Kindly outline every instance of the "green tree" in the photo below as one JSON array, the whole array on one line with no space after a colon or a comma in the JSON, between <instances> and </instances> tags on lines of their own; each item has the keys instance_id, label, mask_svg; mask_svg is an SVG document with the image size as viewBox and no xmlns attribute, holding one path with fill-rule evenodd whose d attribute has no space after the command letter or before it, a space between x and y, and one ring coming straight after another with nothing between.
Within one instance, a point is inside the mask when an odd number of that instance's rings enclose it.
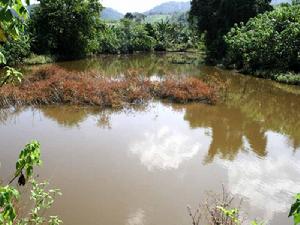
<instances>
[{"instance_id":1,"label":"green tree","mask_svg":"<svg viewBox=\"0 0 300 225\"><path fill-rule=\"evenodd\" d=\"M226 60L229 65L232 65L236 68L251 74L255 74L269 78L279 79L283 81L283 77L273 77L279 72L285 73L288 71L300 72L300 5L294 5L292 6L280 6L271 12L267 12L251 19L245 24L236 25L225 37L228 48ZM300 83L298 78L292 83ZM287 82L292 82L287 80Z\"/></svg>"},{"instance_id":2,"label":"green tree","mask_svg":"<svg viewBox=\"0 0 300 225\"><path fill-rule=\"evenodd\" d=\"M23 20L27 18L28 14L27 10L25 6L22 2L22 0L16 0L12 1L4 0L0 0L0 45L7 42L10 38L15 40L19 38L20 28L18 21ZM0 49L0 64L6 64L7 61L5 56L3 52L4 51ZM29 6L30 1L26 0L26 4L28 4Z\"/></svg>"},{"instance_id":3,"label":"green tree","mask_svg":"<svg viewBox=\"0 0 300 225\"><path fill-rule=\"evenodd\" d=\"M34 9L31 17L30 30L32 37L32 44L34 52L41 54L53 54L63 58L79 58L91 53L94 53L98 48L97 36L101 27L100 24L100 14L102 7L98 0L40 0L40 5Z\"/></svg>"},{"instance_id":4,"label":"green tree","mask_svg":"<svg viewBox=\"0 0 300 225\"><path fill-rule=\"evenodd\" d=\"M230 29L235 23L246 22L251 18L256 16L258 14L272 9L272 6L270 4L271 0L203 0L191 0L190 22L198 29L199 32L205 33L205 41L207 52L207 60L211 63L215 63L223 58L225 54L226 50L226 46L223 37Z\"/></svg>"}]
</instances>

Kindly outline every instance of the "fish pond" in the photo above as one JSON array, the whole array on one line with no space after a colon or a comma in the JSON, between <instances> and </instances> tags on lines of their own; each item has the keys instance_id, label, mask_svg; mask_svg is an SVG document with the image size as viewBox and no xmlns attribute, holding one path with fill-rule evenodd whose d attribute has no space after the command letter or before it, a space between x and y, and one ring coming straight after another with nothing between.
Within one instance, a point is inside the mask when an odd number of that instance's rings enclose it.
<instances>
[{"instance_id":1,"label":"fish pond","mask_svg":"<svg viewBox=\"0 0 300 225\"><path fill-rule=\"evenodd\" d=\"M135 71L142 75L155 78L170 74L178 76L193 76L205 79L221 79L227 86L226 94L214 105L198 103L178 104L154 100L147 103L121 109L100 109L96 107L68 106L69 105L34 107L7 108L0 111L0 177L5 180L14 170L14 165L20 151L29 140L36 139L41 142L43 166L36 171L40 180L49 180L52 187L60 188L63 193L57 200L49 213L60 216L66 225L193 225L187 211L187 205L194 207L206 200L208 190L219 194L222 190L222 185L237 198L243 199L242 208L249 220L259 219L273 225L283 225L294 224L287 217L295 193L300 192L300 88L242 75L217 68L192 64L174 64L174 54L136 54L128 56L105 56L77 61L57 63L67 70L85 71L92 70L108 76L117 76ZM29 73L32 68L28 67L24 69Z\"/></svg>"}]
</instances>

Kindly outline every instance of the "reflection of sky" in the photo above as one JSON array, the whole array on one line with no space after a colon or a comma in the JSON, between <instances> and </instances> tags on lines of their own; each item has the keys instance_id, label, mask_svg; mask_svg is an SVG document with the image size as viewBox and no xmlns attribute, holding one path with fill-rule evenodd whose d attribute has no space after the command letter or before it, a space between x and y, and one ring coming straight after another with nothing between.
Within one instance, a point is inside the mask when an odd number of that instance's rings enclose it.
<instances>
[{"instance_id":1,"label":"reflection of sky","mask_svg":"<svg viewBox=\"0 0 300 225\"><path fill-rule=\"evenodd\" d=\"M300 191L300 160L293 156L293 148L287 146L288 140L283 136L270 132L267 133L268 143L267 149L268 151L268 156L264 159L259 159L253 154L240 154L237 159L231 162L218 160L218 162L228 169L228 187L232 194L240 196L246 200L250 206L251 209L261 212L260 218L270 222L276 213L285 213L289 210L292 200L292 196L296 193Z\"/></svg>"},{"instance_id":2,"label":"reflection of sky","mask_svg":"<svg viewBox=\"0 0 300 225\"><path fill-rule=\"evenodd\" d=\"M126 225L144 225L145 223L145 214L144 210L140 209L137 210L137 211L129 215Z\"/></svg>"},{"instance_id":3,"label":"reflection of sky","mask_svg":"<svg viewBox=\"0 0 300 225\"><path fill-rule=\"evenodd\" d=\"M243 148L233 161L217 158L211 163L217 166L221 165L227 173L228 179L227 187L232 194L243 198L245 202L245 208L249 214L258 218L262 218L267 222L271 223L276 214L287 214L293 200L291 196L300 191L300 154L295 153L287 137L273 132L266 132L267 143L267 156L263 158L258 157L253 151L245 136L243 139ZM154 126L153 128L143 132L129 147L130 152L139 158L140 162L150 171L159 170L174 170L179 169L182 165L195 157L203 158L205 158L209 146L211 141L210 129L203 129L199 128L195 130L187 129L183 126L179 127L175 127L166 120L161 120L165 123L158 122L159 126ZM170 117L169 121L173 121Z\"/></svg>"},{"instance_id":4,"label":"reflection of sky","mask_svg":"<svg viewBox=\"0 0 300 225\"><path fill-rule=\"evenodd\" d=\"M193 158L198 152L201 146L200 142L196 142L192 138L178 130L172 130L166 126L162 126L159 130L152 132L148 132L144 133L144 137L140 140L131 145L130 150L133 154L138 155L142 164L149 170L158 169L167 170L174 169L178 169L183 162Z\"/></svg>"}]
</instances>

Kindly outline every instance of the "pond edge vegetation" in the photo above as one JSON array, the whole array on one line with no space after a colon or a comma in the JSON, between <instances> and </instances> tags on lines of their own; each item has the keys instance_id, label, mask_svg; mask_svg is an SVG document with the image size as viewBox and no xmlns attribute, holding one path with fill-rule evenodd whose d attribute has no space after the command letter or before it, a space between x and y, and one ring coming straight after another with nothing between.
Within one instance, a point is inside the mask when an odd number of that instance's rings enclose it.
<instances>
[{"instance_id":1,"label":"pond edge vegetation","mask_svg":"<svg viewBox=\"0 0 300 225\"><path fill-rule=\"evenodd\" d=\"M4 85L0 88L0 106L3 107L29 105L69 104L76 105L87 105L98 106L102 108L107 107L115 108L118 107L123 107L129 104L139 104L154 98L166 100L177 103L198 102L203 102L209 104L214 104L216 103L221 85L207 83L197 78L191 77L184 77L180 78L170 75L158 80L139 76L138 71L132 71L129 75L116 78L110 77L105 77L93 71L83 72L68 71L57 66L47 66L37 70L30 75L25 77L21 82L16 84L12 83Z\"/></svg>"}]
</instances>

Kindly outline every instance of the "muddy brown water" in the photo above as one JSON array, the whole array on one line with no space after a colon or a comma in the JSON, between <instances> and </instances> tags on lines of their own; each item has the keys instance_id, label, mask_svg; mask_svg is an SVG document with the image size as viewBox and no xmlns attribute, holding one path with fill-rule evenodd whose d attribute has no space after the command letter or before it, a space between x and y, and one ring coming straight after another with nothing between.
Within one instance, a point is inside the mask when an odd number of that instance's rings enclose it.
<instances>
[{"instance_id":1,"label":"muddy brown water","mask_svg":"<svg viewBox=\"0 0 300 225\"><path fill-rule=\"evenodd\" d=\"M0 115L0 158L1 164L0 175L5 181L13 170L15 161L20 150L30 139L38 139L42 144L42 156L44 163L42 168L38 169L39 179L48 179L53 187L59 187L64 195L58 198L50 213L61 217L65 225L192 225L185 206L197 207L198 203L205 200L207 191L221 192L223 184L235 197L243 199L243 209L247 214L248 220L260 218L270 224L278 225L293 224L287 215L295 193L300 192L300 88L283 85L271 81L258 79L211 67L188 65L176 65L169 63L170 55L133 55L131 56L109 56L59 64L67 69L83 71L92 69L108 75L118 75L135 71L147 76L162 76L167 73L205 77L217 77L229 83L227 96L215 106L211 106L197 103L182 105L153 101L146 105L120 110L100 110L92 107L54 106L36 108L2 109Z\"/></svg>"}]
</instances>

